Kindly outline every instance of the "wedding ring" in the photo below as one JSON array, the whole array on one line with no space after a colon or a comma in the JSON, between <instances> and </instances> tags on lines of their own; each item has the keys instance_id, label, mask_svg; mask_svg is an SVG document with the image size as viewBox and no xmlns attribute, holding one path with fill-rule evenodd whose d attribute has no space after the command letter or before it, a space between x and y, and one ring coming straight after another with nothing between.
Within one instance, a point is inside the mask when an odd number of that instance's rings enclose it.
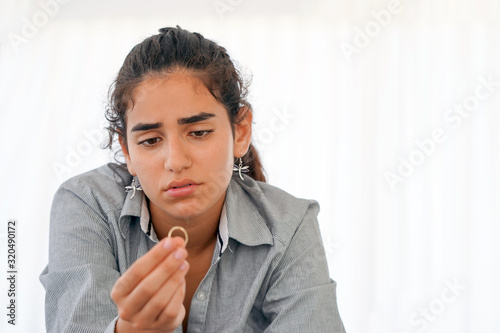
<instances>
[{"instance_id":1,"label":"wedding ring","mask_svg":"<svg viewBox=\"0 0 500 333\"><path fill-rule=\"evenodd\" d=\"M185 245L187 245L188 241L188 234L187 232L183 227L179 226L175 226L171 228L168 234L169 239L170 238L173 232L173 231L178 230L182 231L184 234L185 241Z\"/></svg>"}]
</instances>

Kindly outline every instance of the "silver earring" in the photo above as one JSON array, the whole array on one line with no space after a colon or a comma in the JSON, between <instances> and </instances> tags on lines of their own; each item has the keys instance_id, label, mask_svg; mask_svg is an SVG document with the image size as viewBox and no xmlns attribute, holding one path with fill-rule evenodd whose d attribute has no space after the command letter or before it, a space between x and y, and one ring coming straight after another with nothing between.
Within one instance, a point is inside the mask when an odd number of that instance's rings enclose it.
<instances>
[{"instance_id":1,"label":"silver earring","mask_svg":"<svg viewBox=\"0 0 500 333\"><path fill-rule=\"evenodd\" d=\"M242 172L245 173L249 172L249 166L243 166L242 160L241 156L239 159L239 163L238 165L234 164L233 169L233 171L238 171L239 175L239 176L243 181L244 179L242 175Z\"/></svg>"},{"instance_id":2,"label":"silver earring","mask_svg":"<svg viewBox=\"0 0 500 333\"><path fill-rule=\"evenodd\" d=\"M142 187L139 183L139 185L136 185L135 178L133 178L130 186L125 186L125 191L128 192L132 191L132 196L129 198L132 199L135 195L137 190L138 190L142 191Z\"/></svg>"}]
</instances>

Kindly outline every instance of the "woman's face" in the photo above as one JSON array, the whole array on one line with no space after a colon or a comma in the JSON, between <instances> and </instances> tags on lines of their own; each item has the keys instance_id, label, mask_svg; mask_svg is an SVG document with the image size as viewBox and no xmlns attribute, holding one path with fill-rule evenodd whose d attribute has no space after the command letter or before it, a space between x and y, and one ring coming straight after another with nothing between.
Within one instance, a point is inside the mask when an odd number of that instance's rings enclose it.
<instances>
[{"instance_id":1,"label":"woman's face","mask_svg":"<svg viewBox=\"0 0 500 333\"><path fill-rule=\"evenodd\" d=\"M138 177L144 192L150 201L150 210L153 219L187 222L199 218L219 217L225 197L225 193L231 177L234 158L239 156L247 151L251 134L251 111L241 124L235 126L234 138L227 112L223 105L216 100L200 80L185 73L177 72L167 76L146 79L133 90L133 108L127 111L127 145L120 141L130 173Z\"/></svg>"}]
</instances>

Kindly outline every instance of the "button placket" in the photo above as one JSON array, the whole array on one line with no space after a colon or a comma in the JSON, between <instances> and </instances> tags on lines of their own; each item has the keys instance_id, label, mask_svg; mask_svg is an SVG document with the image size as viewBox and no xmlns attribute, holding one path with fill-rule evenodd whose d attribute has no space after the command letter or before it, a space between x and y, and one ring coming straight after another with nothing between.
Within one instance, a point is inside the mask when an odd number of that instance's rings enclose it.
<instances>
[{"instance_id":1,"label":"button placket","mask_svg":"<svg viewBox=\"0 0 500 333\"><path fill-rule=\"evenodd\" d=\"M203 291L199 291L196 296L196 298L200 301L204 301L206 298L206 293Z\"/></svg>"}]
</instances>

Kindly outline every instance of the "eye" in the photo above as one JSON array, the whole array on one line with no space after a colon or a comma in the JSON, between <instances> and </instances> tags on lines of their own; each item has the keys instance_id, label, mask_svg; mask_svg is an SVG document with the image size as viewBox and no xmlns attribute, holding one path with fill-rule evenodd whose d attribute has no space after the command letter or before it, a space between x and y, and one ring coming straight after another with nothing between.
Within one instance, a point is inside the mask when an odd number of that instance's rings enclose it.
<instances>
[{"instance_id":1,"label":"eye","mask_svg":"<svg viewBox=\"0 0 500 333\"><path fill-rule=\"evenodd\" d=\"M194 139L200 140L205 138L209 136L213 131L214 130L201 130L199 131L193 131L189 133Z\"/></svg>"},{"instance_id":2,"label":"eye","mask_svg":"<svg viewBox=\"0 0 500 333\"><path fill-rule=\"evenodd\" d=\"M156 145L160 140L160 138L159 138L155 137L157 138L152 138L144 140L138 143L139 145L143 145L147 147L150 147Z\"/></svg>"}]
</instances>

